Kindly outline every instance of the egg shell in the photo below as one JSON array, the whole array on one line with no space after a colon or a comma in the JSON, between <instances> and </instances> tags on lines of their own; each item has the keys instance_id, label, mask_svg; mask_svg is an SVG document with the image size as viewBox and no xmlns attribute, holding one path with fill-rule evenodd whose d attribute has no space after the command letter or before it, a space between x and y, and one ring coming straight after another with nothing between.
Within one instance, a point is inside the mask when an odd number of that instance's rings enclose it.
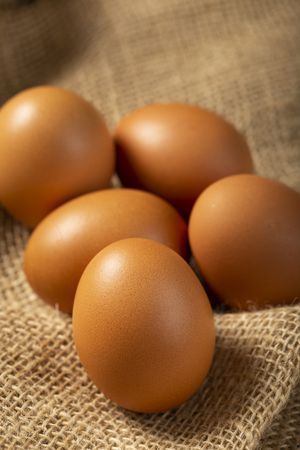
<instances>
[{"instance_id":1,"label":"egg shell","mask_svg":"<svg viewBox=\"0 0 300 450\"><path fill-rule=\"evenodd\" d=\"M57 304L62 311L71 312L77 284L84 269L93 256L107 245L119 239L131 237L143 237L160 241L184 256L186 252L187 238L187 227L183 219L174 208L162 199L152 194L142 191L127 189L107 189L82 196L63 205L54 211L42 221L32 234L26 248L24 260L24 267L27 278L33 289L44 299L53 305Z\"/></svg>"},{"instance_id":2,"label":"egg shell","mask_svg":"<svg viewBox=\"0 0 300 450\"><path fill-rule=\"evenodd\" d=\"M213 314L206 294L195 274L185 261L176 252L161 244L150 240L140 239L126 239L109 245L94 257L83 273L76 294L73 316L73 328L75 343L81 361L91 379L105 395L118 404L130 410L141 412L160 412L177 406L193 395L201 385L211 365L215 343L215 335Z\"/></svg>"},{"instance_id":3,"label":"egg shell","mask_svg":"<svg viewBox=\"0 0 300 450\"><path fill-rule=\"evenodd\" d=\"M272 305L292 303L300 299L300 194L277 181L253 175L237 175L220 180L209 187L201 194L194 207L190 218L189 233L191 248L202 274L209 285L221 300L229 306L240 309L254 309Z\"/></svg>"},{"instance_id":4,"label":"egg shell","mask_svg":"<svg viewBox=\"0 0 300 450\"><path fill-rule=\"evenodd\" d=\"M76 93L58 87L40 86L23 91L8 101L0 110L0 202L14 217L28 226L33 227L54 208L73 197L107 186L114 171L115 157L113 142L102 116L95 108Z\"/></svg>"},{"instance_id":5,"label":"egg shell","mask_svg":"<svg viewBox=\"0 0 300 450\"><path fill-rule=\"evenodd\" d=\"M171 103L148 105L131 113L121 120L114 133L117 153L117 171L124 185L129 187L142 188L158 194L172 203L184 216L188 216L193 205L198 196L208 185L221 178L238 173L253 172L253 166L249 149L246 142L239 132L229 123L217 114L199 107L186 104Z\"/></svg>"}]
</instances>

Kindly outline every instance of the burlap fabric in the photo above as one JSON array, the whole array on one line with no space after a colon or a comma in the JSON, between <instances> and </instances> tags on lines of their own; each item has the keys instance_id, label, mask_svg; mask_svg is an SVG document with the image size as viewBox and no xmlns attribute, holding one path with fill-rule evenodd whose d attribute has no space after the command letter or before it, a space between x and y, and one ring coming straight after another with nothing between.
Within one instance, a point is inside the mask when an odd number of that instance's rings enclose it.
<instances>
[{"instance_id":1,"label":"burlap fabric","mask_svg":"<svg viewBox=\"0 0 300 450\"><path fill-rule=\"evenodd\" d=\"M297 188L300 184L300 0L39 0L23 7L13 7L13 1L0 0L0 92L1 102L22 88L40 83L52 83L75 89L92 101L104 112L111 126L127 111L152 101L186 101L203 105L224 114L244 132L250 144L258 172L284 181ZM300 306L283 307L259 312L215 314L218 337L214 363L205 385L191 400L177 410L160 415L142 415L126 412L105 399L89 381L77 358L72 341L71 319L46 305L32 293L22 274L22 255L28 232L2 211L0 215L0 412L0 449L7 449L231 449L296 449L300 444L300 401L298 388L300 365Z\"/></svg>"}]
</instances>

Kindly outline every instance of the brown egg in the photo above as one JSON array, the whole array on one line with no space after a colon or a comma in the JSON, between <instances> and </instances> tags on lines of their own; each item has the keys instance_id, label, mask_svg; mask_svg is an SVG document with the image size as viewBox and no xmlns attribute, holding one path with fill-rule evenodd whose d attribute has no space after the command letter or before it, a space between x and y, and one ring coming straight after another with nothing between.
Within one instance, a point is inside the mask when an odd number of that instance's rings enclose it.
<instances>
[{"instance_id":1,"label":"brown egg","mask_svg":"<svg viewBox=\"0 0 300 450\"><path fill-rule=\"evenodd\" d=\"M76 288L81 275L88 262L105 246L119 239L131 237L142 237L156 240L167 245L185 257L187 238L187 228L185 222L174 208L162 199L152 194L146 192L128 189L109 189L84 195L61 206L44 219L34 231L28 243L25 253L24 269L29 282L34 290L44 299L53 305L57 304L62 311L71 312Z\"/></svg>"},{"instance_id":2,"label":"brown egg","mask_svg":"<svg viewBox=\"0 0 300 450\"><path fill-rule=\"evenodd\" d=\"M114 170L115 156L111 137L100 113L80 96L70 91L55 87L45 86L25 90L8 101L0 111L0 202L14 217L32 228L53 209L67 200L87 192L107 186Z\"/></svg>"},{"instance_id":3,"label":"brown egg","mask_svg":"<svg viewBox=\"0 0 300 450\"><path fill-rule=\"evenodd\" d=\"M190 218L189 229L190 244L202 274L209 285L221 300L231 307L242 309L260 308L269 305L292 303L300 298L300 195L281 183L253 175L236 175L216 182L205 190L196 202Z\"/></svg>"},{"instance_id":4,"label":"brown egg","mask_svg":"<svg viewBox=\"0 0 300 450\"><path fill-rule=\"evenodd\" d=\"M118 404L130 410L141 412L160 412L177 406L192 396L202 383L208 372L212 361L215 342L215 336L213 315L208 299L202 286L190 267L179 255L167 247L151 240L139 239L126 239L109 245L94 257L85 270L80 280L75 299L73 315L73 329L76 347L81 361L89 376L104 394Z\"/></svg>"},{"instance_id":5,"label":"brown egg","mask_svg":"<svg viewBox=\"0 0 300 450\"><path fill-rule=\"evenodd\" d=\"M134 111L122 120L115 131L115 140L117 152L117 171L122 181L125 186L141 188L156 193L169 201L183 213L186 217L200 193L209 185L219 179L229 175L253 171L251 156L246 142L233 126L214 113L195 106L184 104L154 104Z\"/></svg>"}]
</instances>

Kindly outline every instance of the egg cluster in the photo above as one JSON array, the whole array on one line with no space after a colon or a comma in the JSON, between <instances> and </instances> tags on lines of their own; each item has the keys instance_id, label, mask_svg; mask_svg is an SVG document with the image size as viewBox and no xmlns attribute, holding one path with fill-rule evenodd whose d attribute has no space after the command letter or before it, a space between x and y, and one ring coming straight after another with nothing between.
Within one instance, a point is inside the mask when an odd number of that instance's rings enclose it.
<instances>
[{"instance_id":1,"label":"egg cluster","mask_svg":"<svg viewBox=\"0 0 300 450\"><path fill-rule=\"evenodd\" d=\"M249 149L245 140L233 126L216 114L196 106L175 103L149 105L131 113L120 122L112 135L109 131L101 114L89 103L75 93L61 88L46 86L25 90L9 100L0 110L0 203L15 218L33 230L25 251L24 268L27 279L36 293L47 302L72 315L75 345L82 363L90 377L105 395L127 409L142 412L160 412L177 406L194 394L204 381L212 362L215 343L214 318L208 295L231 308L244 310L297 301L300 296L300 195L282 183L255 175ZM196 262L205 288L188 263L192 254ZM113 188L110 183L115 170L124 188Z\"/></svg>"}]
</instances>

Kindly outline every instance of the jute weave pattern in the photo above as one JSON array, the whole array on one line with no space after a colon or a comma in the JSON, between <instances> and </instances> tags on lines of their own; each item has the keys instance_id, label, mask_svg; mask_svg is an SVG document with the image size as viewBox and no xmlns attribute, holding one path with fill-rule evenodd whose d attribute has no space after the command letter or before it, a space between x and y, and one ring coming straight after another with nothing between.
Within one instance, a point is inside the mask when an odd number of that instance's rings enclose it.
<instances>
[{"instance_id":1,"label":"jute weave pattern","mask_svg":"<svg viewBox=\"0 0 300 450\"><path fill-rule=\"evenodd\" d=\"M187 101L211 108L226 116L246 135L259 173L279 179L298 189L300 184L300 2L296 0L66 0L40 0L21 6L5 0L0 1L0 103L21 89L36 84L51 83L71 88L81 93L103 111L111 127L129 110L153 101ZM0 449L147 449L294 450L300 447L300 406L299 385L300 363L300 307L296 305L257 312L215 314L218 337L214 364L205 385L192 399L176 411L158 415L142 415L126 412L105 399L89 381L77 358L72 341L71 319L46 305L32 293L22 274L22 254L29 232L0 210Z\"/></svg>"}]
</instances>

